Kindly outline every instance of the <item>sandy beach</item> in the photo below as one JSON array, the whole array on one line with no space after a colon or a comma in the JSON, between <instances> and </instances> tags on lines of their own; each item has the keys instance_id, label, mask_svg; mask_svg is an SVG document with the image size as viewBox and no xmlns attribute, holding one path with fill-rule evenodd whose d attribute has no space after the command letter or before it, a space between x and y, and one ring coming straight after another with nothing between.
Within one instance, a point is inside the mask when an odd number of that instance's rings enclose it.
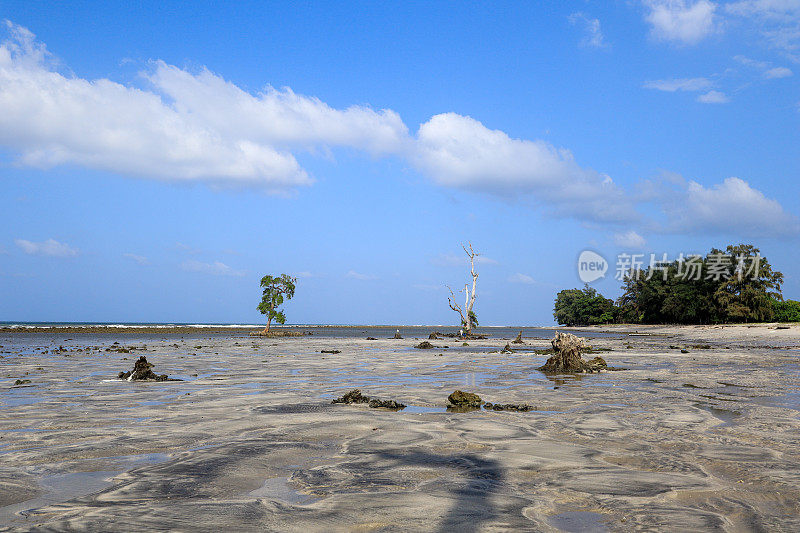
<instances>
[{"instance_id":1,"label":"sandy beach","mask_svg":"<svg viewBox=\"0 0 800 533\"><path fill-rule=\"evenodd\" d=\"M525 328L524 345L513 345L515 353L498 353L513 336L486 330L490 338L463 343L450 338L430 341L438 348L423 350L413 348L435 328L401 329L404 339L388 339L395 330L381 329L371 341L360 330L345 338L317 331L309 337L250 338L245 331L0 331L0 405L0 530L77 531L134 531L158 529L205 531L636 531L653 530L800 531L800 326L679 327L622 326L578 329L611 365L627 370L586 375L547 376L536 370L547 359L532 350L547 348L554 329ZM446 397L457 389L476 393L489 402L531 404L531 412L447 412ZM330 402L354 387L371 396L399 401L409 406L401 412ZM130 382L115 379L144 354L156 371L184 381Z\"/></svg>"}]
</instances>

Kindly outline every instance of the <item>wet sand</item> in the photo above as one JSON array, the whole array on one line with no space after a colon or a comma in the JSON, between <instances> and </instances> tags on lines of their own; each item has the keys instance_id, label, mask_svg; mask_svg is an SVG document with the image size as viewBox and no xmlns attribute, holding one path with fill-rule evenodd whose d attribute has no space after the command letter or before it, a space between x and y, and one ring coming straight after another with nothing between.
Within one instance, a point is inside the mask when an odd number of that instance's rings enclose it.
<instances>
[{"instance_id":1,"label":"wet sand","mask_svg":"<svg viewBox=\"0 0 800 533\"><path fill-rule=\"evenodd\" d=\"M536 370L547 358L532 351L549 345L545 340L528 338L515 354L498 353L511 337L472 341L466 347L451 339L431 341L441 349L417 350L413 336L401 340L327 337L249 338L234 332L138 332L0 333L0 529L36 530L349 531L628 531L653 530L800 531L800 328L744 327L616 327L590 342L611 365L629 370L581 376L546 376ZM448 412L442 407L455 388L476 393L491 403L531 403L534 412ZM113 378L144 354L155 370L185 381L153 383L122 382ZM358 405L331 405L331 400L353 388L410 406L397 412ZM551 331L526 330L526 335L551 336ZM31 379L31 383L14 387L15 379Z\"/></svg>"}]
</instances>

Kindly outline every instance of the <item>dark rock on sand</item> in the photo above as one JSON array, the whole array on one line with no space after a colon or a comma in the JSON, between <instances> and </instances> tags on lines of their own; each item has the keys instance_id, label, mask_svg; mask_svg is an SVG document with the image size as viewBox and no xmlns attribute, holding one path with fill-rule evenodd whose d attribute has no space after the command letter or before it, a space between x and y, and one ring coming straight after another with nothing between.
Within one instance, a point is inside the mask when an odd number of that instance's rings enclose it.
<instances>
[{"instance_id":1,"label":"dark rock on sand","mask_svg":"<svg viewBox=\"0 0 800 533\"><path fill-rule=\"evenodd\" d=\"M448 407L453 407L480 408L482 404L482 399L476 394L457 390L448 396L448 400L450 404Z\"/></svg>"},{"instance_id":2,"label":"dark rock on sand","mask_svg":"<svg viewBox=\"0 0 800 533\"><path fill-rule=\"evenodd\" d=\"M277 329L268 330L264 329L264 330L255 331L249 333L250 336L259 337L275 338L280 337L298 337L308 335L312 335L312 332L297 331L285 330L275 330Z\"/></svg>"},{"instance_id":3,"label":"dark rock on sand","mask_svg":"<svg viewBox=\"0 0 800 533\"><path fill-rule=\"evenodd\" d=\"M500 352L502 354L507 354L514 353L512 349L511 348L509 343L508 342Z\"/></svg>"},{"instance_id":4,"label":"dark rock on sand","mask_svg":"<svg viewBox=\"0 0 800 533\"><path fill-rule=\"evenodd\" d=\"M399 329L398 329L392 338L395 339L400 339L404 338L400 335Z\"/></svg>"},{"instance_id":5,"label":"dark rock on sand","mask_svg":"<svg viewBox=\"0 0 800 533\"><path fill-rule=\"evenodd\" d=\"M516 338L512 341L512 343L517 344L524 344L524 342L522 340L522 331L520 331Z\"/></svg>"},{"instance_id":6,"label":"dark rock on sand","mask_svg":"<svg viewBox=\"0 0 800 533\"><path fill-rule=\"evenodd\" d=\"M367 403L372 408L383 408L397 410L403 409L407 406L394 400L382 400L378 398L373 398L363 395L359 389L353 389L341 397L337 398L332 401L333 404L362 404Z\"/></svg>"},{"instance_id":7,"label":"dark rock on sand","mask_svg":"<svg viewBox=\"0 0 800 533\"><path fill-rule=\"evenodd\" d=\"M374 337L367 337L366 340L371 340L369 341L376 340L378 339Z\"/></svg>"},{"instance_id":8,"label":"dark rock on sand","mask_svg":"<svg viewBox=\"0 0 800 533\"><path fill-rule=\"evenodd\" d=\"M333 400L332 403L335 404L341 403L342 404L351 404L368 403L370 399L369 397L362 395L360 389L353 389L341 397Z\"/></svg>"},{"instance_id":9,"label":"dark rock on sand","mask_svg":"<svg viewBox=\"0 0 800 533\"><path fill-rule=\"evenodd\" d=\"M370 399L368 404L370 408L384 408L388 409L399 410L403 409L407 406L394 400L382 400L375 398Z\"/></svg>"},{"instance_id":10,"label":"dark rock on sand","mask_svg":"<svg viewBox=\"0 0 800 533\"><path fill-rule=\"evenodd\" d=\"M16 386L27 384L30 384L32 380L28 379L17 379L14 384Z\"/></svg>"},{"instance_id":11,"label":"dark rock on sand","mask_svg":"<svg viewBox=\"0 0 800 533\"><path fill-rule=\"evenodd\" d=\"M555 352L539 370L548 373L569 373L598 372L602 370L607 369L607 365L601 357L596 357L588 362L582 359L580 353L588 348L584 340L572 334L556 332L555 336L552 340L551 343Z\"/></svg>"},{"instance_id":12,"label":"dark rock on sand","mask_svg":"<svg viewBox=\"0 0 800 533\"><path fill-rule=\"evenodd\" d=\"M415 346L415 348L420 349L432 349L436 347L428 341L422 341L422 342Z\"/></svg>"},{"instance_id":13,"label":"dark rock on sand","mask_svg":"<svg viewBox=\"0 0 800 533\"><path fill-rule=\"evenodd\" d=\"M527 404L493 404L488 402L483 405L484 409L488 410L499 411L506 411L525 412L529 411L533 409L533 407Z\"/></svg>"},{"instance_id":14,"label":"dark rock on sand","mask_svg":"<svg viewBox=\"0 0 800 533\"><path fill-rule=\"evenodd\" d=\"M342 352L339 350L327 350L323 349L322 351L321 349L321 353L333 354L337 354Z\"/></svg>"},{"instance_id":15,"label":"dark rock on sand","mask_svg":"<svg viewBox=\"0 0 800 533\"><path fill-rule=\"evenodd\" d=\"M429 340L434 340L438 339L439 332L433 332L428 336Z\"/></svg>"},{"instance_id":16,"label":"dark rock on sand","mask_svg":"<svg viewBox=\"0 0 800 533\"><path fill-rule=\"evenodd\" d=\"M130 381L181 381L177 379L170 378L165 374L158 375L153 372L152 369L154 365L146 360L146 356L140 356L134 365L134 369L131 371L118 373L118 378Z\"/></svg>"},{"instance_id":17,"label":"dark rock on sand","mask_svg":"<svg viewBox=\"0 0 800 533\"><path fill-rule=\"evenodd\" d=\"M608 366L606 362L602 357L598 356L596 356L596 357L588 361L588 364L595 368L602 369L608 368Z\"/></svg>"}]
</instances>

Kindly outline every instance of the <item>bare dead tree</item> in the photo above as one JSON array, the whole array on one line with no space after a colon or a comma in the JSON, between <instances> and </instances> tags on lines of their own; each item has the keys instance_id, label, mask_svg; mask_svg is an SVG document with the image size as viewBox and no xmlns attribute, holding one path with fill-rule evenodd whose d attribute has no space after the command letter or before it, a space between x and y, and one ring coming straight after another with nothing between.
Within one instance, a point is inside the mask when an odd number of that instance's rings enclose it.
<instances>
[{"instance_id":1,"label":"bare dead tree","mask_svg":"<svg viewBox=\"0 0 800 533\"><path fill-rule=\"evenodd\" d=\"M475 270L475 258L481 254L474 251L470 241L465 245L461 245L470 260L470 270L472 278L472 289L470 293L469 283L465 283L464 291L465 295L465 303L463 308L457 303L455 295L450 287L448 286L450 293L448 300L449 307L453 310L459 313L462 325L464 325L467 334L470 334L473 326L473 320L474 314L472 309L476 298L476 286L478 274Z\"/></svg>"}]
</instances>

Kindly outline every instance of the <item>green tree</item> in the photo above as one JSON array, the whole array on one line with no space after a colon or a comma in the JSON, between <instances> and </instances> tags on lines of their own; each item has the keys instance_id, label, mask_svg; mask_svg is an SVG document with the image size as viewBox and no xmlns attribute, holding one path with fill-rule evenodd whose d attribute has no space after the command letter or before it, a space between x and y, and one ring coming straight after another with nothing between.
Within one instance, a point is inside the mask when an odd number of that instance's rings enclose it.
<instances>
[{"instance_id":1,"label":"green tree","mask_svg":"<svg viewBox=\"0 0 800 533\"><path fill-rule=\"evenodd\" d=\"M760 256L760 250L752 245L741 244L728 246L726 252L732 259L731 275L718 286L714 296L720 307L726 322L762 322L772 320L774 313L772 300L782 300L781 289L783 274L773 270L767 259Z\"/></svg>"},{"instance_id":2,"label":"green tree","mask_svg":"<svg viewBox=\"0 0 800 533\"><path fill-rule=\"evenodd\" d=\"M772 319L778 322L800 322L800 302L793 300L785 300L781 301L773 298L772 303L774 315Z\"/></svg>"},{"instance_id":3,"label":"green tree","mask_svg":"<svg viewBox=\"0 0 800 533\"><path fill-rule=\"evenodd\" d=\"M477 317L473 310L469 310L469 316L471 321L471 325L473 326L477 326L479 325ZM466 320L462 319L461 324L462 327L467 328L468 324L467 324Z\"/></svg>"},{"instance_id":4,"label":"green tree","mask_svg":"<svg viewBox=\"0 0 800 533\"><path fill-rule=\"evenodd\" d=\"M782 301L781 290L783 276L780 272L774 271L766 258L761 256L758 248L750 244L728 245L724 251L714 248L704 257L688 258L668 264L660 264L626 277L623 281L623 295L617 300L619 321L643 323L669 323L692 324L762 321L771 320L776 312L776 301Z\"/></svg>"},{"instance_id":5,"label":"green tree","mask_svg":"<svg viewBox=\"0 0 800 533\"><path fill-rule=\"evenodd\" d=\"M560 324L571 326L599 324L614 322L615 310L613 301L604 297L586 283L584 289L574 289L562 290L557 294L554 307L554 318Z\"/></svg>"},{"instance_id":6,"label":"green tree","mask_svg":"<svg viewBox=\"0 0 800 533\"><path fill-rule=\"evenodd\" d=\"M273 319L280 324L284 324L286 319L285 314L277 308L283 304L284 300L291 299L294 295L296 282L296 278L291 277L287 274L283 274L277 278L266 274L261 280L260 285L263 289L262 295L262 299L257 308L263 314L267 316L267 324L263 332L268 332Z\"/></svg>"}]
</instances>

